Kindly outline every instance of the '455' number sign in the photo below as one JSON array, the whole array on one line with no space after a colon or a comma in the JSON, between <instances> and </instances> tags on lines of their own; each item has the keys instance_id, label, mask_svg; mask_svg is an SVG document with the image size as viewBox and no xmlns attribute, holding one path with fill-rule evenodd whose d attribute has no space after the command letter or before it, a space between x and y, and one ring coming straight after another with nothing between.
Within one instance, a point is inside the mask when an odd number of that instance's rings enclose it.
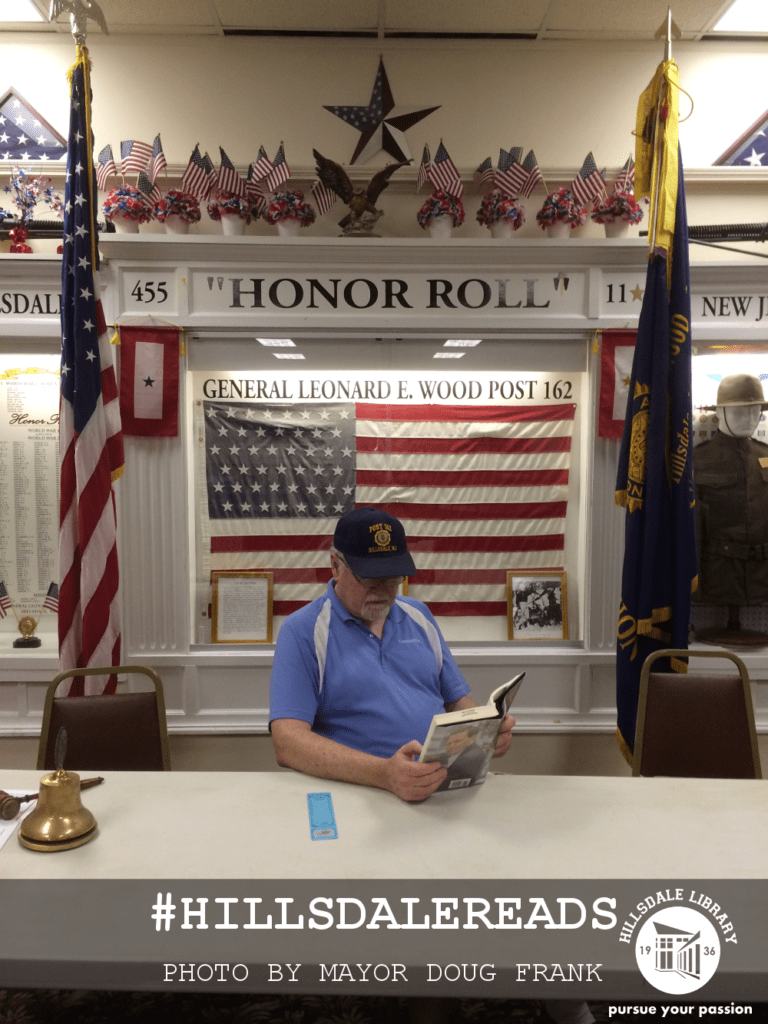
<instances>
[{"instance_id":1,"label":"'455' number sign","mask_svg":"<svg viewBox=\"0 0 768 1024\"><path fill-rule=\"evenodd\" d=\"M167 281L157 281L159 282L137 280L130 294L138 303L147 304L159 304L167 301L168 297Z\"/></svg>"},{"instance_id":2,"label":"'455' number sign","mask_svg":"<svg viewBox=\"0 0 768 1024\"><path fill-rule=\"evenodd\" d=\"M161 310L165 315L175 314L177 307L177 297L176 276L173 271L156 271L143 273L127 272L123 274L121 290L125 312Z\"/></svg>"}]
</instances>

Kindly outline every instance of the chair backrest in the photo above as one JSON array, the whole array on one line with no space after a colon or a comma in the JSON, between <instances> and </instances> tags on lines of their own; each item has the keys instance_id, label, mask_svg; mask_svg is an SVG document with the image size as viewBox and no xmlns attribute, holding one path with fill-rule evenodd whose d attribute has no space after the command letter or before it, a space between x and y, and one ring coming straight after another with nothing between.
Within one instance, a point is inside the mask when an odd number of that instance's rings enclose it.
<instances>
[{"instance_id":1,"label":"chair backrest","mask_svg":"<svg viewBox=\"0 0 768 1024\"><path fill-rule=\"evenodd\" d=\"M158 675L151 669L143 666L129 665L106 668L100 667L72 670L58 674L47 688L38 754L37 769L54 769L54 748L60 727L66 728L67 742L64 767L74 771L87 770L139 771L171 770L165 704L162 683ZM122 674L137 673L150 678L154 688L147 692L119 693L101 696L57 697L55 692L62 681L76 676Z\"/></svg>"},{"instance_id":2,"label":"chair backrest","mask_svg":"<svg viewBox=\"0 0 768 1024\"><path fill-rule=\"evenodd\" d=\"M659 650L645 660L641 674L633 764L633 776L668 776L714 778L762 778L748 673L742 660L728 650ZM704 674L703 673L651 672L653 662L662 657L726 658L736 665L737 672Z\"/></svg>"}]
</instances>

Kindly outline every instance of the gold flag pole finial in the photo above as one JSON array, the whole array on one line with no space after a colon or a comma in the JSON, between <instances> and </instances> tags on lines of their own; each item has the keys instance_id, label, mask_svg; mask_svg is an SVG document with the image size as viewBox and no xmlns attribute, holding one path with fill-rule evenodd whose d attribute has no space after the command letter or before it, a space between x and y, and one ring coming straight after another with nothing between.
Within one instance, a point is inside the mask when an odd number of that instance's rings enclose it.
<instances>
[{"instance_id":1,"label":"gold flag pole finial","mask_svg":"<svg viewBox=\"0 0 768 1024\"><path fill-rule=\"evenodd\" d=\"M682 37L682 33L672 17L671 7L669 7L666 17L655 33L655 39L665 38L665 62L672 60L672 38L679 39Z\"/></svg>"},{"instance_id":2,"label":"gold flag pole finial","mask_svg":"<svg viewBox=\"0 0 768 1024\"><path fill-rule=\"evenodd\" d=\"M659 194L661 186L662 169L663 161L661 154L664 132L664 124L667 114L669 96L666 82L662 82L658 93L655 115L655 122L653 135L656 166L651 199L653 214L653 221L649 234L649 252L653 253L656 247L659 215ZM671 7L669 7L666 17L655 33L655 38L659 39L664 38L665 45L664 66L672 62L672 38L680 39L682 34L672 17Z\"/></svg>"}]
</instances>

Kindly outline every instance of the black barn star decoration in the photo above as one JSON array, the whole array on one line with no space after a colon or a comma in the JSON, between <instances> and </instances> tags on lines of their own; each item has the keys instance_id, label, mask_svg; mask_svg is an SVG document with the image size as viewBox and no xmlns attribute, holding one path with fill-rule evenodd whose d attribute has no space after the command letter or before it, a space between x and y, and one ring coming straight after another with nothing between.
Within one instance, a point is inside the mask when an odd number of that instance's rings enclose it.
<instances>
[{"instance_id":1,"label":"black barn star decoration","mask_svg":"<svg viewBox=\"0 0 768 1024\"><path fill-rule=\"evenodd\" d=\"M145 386L151 387L155 384L155 380L149 376L148 377L144 379Z\"/></svg>"},{"instance_id":2,"label":"black barn star decoration","mask_svg":"<svg viewBox=\"0 0 768 1024\"><path fill-rule=\"evenodd\" d=\"M382 59L381 57L370 101L368 106L325 106L324 108L356 129L361 133L350 164L354 164L360 158L363 163L382 150L398 161L407 161L412 158L405 138L405 132L437 109L440 105L429 108L396 106Z\"/></svg>"}]
</instances>

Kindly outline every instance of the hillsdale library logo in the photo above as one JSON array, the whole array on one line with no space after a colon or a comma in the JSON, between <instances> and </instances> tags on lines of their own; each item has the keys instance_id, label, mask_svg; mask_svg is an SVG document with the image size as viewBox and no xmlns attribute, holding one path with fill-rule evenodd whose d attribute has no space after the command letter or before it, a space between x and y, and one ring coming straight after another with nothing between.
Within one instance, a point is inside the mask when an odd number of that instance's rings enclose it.
<instances>
[{"instance_id":1,"label":"hillsdale library logo","mask_svg":"<svg viewBox=\"0 0 768 1024\"><path fill-rule=\"evenodd\" d=\"M738 943L734 926L720 906L708 896L692 890L688 893L679 888L660 891L640 902L622 927L618 941L631 942L634 929L642 920L635 942L635 953L638 966L645 979L655 988L668 994L681 995L693 992L707 984L716 972L720 960L721 940L718 928L726 942ZM654 908L658 908L648 917L642 917Z\"/></svg>"}]
</instances>

